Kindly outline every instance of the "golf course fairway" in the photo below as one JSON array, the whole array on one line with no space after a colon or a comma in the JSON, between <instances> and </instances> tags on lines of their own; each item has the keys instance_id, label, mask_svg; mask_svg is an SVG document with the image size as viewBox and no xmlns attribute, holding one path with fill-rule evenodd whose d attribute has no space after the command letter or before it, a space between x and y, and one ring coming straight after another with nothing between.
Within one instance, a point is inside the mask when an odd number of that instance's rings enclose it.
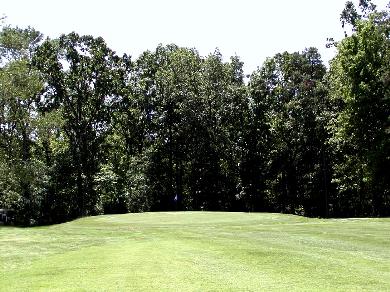
<instances>
[{"instance_id":1,"label":"golf course fairway","mask_svg":"<svg viewBox=\"0 0 390 292\"><path fill-rule=\"evenodd\" d=\"M296 291L390 291L390 218L328 219L313 219L290 215L266 213L182 212L161 212L87 217L63 224L41 227L23 228L0 226L0 291Z\"/></svg>"}]
</instances>

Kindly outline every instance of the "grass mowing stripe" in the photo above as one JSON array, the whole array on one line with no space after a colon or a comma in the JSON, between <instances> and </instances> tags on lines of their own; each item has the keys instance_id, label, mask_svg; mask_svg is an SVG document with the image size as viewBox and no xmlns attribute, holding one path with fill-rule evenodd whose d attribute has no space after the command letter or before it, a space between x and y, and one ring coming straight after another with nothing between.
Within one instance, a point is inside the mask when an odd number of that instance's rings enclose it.
<instances>
[{"instance_id":1,"label":"grass mowing stripe","mask_svg":"<svg viewBox=\"0 0 390 292\"><path fill-rule=\"evenodd\" d=\"M129 290L148 291L250 291L266 290L343 291L349 290L380 291L390 291L390 219L342 220L329 220L311 219L288 215L260 213L184 212L161 212L90 217L59 225L35 228L0 228L0 258L4 268L0 272L0 291L119 291Z\"/></svg>"}]
</instances>

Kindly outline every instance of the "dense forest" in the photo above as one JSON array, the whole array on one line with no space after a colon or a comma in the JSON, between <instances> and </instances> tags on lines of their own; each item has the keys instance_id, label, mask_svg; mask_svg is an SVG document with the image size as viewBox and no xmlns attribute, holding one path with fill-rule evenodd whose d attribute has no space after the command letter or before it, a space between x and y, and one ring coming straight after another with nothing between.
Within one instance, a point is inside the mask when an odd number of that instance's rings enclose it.
<instances>
[{"instance_id":1,"label":"dense forest","mask_svg":"<svg viewBox=\"0 0 390 292\"><path fill-rule=\"evenodd\" d=\"M25 29L3 24L0 39L0 207L15 210L15 224L51 224L93 214L173 210L269 211L323 217L368 216L390 216L390 10L378 11L370 0L361 0L357 7L348 1L341 15L341 28L346 32L343 40L328 39L327 45L337 47L337 53L327 69L316 48L307 48L301 52L281 53L269 58L250 76L244 76L242 60L236 56L226 62L218 50L204 57L195 50L171 45L160 45L153 51L146 51L134 60L127 55L119 56L109 48L103 39L71 33L55 39L44 38L42 34L30 27Z\"/></svg>"}]
</instances>

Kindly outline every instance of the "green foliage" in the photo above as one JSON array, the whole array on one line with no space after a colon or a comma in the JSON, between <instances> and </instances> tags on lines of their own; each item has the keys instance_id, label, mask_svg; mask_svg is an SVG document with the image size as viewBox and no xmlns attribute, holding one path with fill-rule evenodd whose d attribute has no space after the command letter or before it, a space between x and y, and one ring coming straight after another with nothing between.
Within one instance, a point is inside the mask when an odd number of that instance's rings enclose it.
<instances>
[{"instance_id":1,"label":"green foliage","mask_svg":"<svg viewBox=\"0 0 390 292\"><path fill-rule=\"evenodd\" d=\"M0 60L4 62L12 61L23 58L24 59L31 59L33 52L39 45L42 39L42 34L34 29L30 27L23 29L17 27L3 26L0 35Z\"/></svg>"},{"instance_id":2,"label":"green foliage","mask_svg":"<svg viewBox=\"0 0 390 292\"><path fill-rule=\"evenodd\" d=\"M43 107L45 111L55 108L61 109L63 121L63 130L69 142L69 152L72 158L70 170L75 176L74 182L76 185L73 189L77 192L73 195L77 201L75 216L99 213L98 202L99 198L94 190L94 176L98 171L101 154L101 146L110 127L112 104L115 100L119 91L119 86L123 84L123 71L121 65L121 59L114 54L106 45L102 38L94 38L90 36L79 36L75 33L61 36L57 41L46 40L39 48L34 58L34 64L44 75L47 81L43 103Z\"/></svg>"},{"instance_id":3,"label":"green foliage","mask_svg":"<svg viewBox=\"0 0 390 292\"><path fill-rule=\"evenodd\" d=\"M133 157L132 158L129 164L129 168L126 173L125 188L124 186L125 195L127 200L126 205L128 212L141 212L146 211L150 209L150 202L149 191L151 182L148 177L146 173L147 169L150 167L147 158L147 153L142 155Z\"/></svg>"},{"instance_id":4,"label":"green foliage","mask_svg":"<svg viewBox=\"0 0 390 292\"><path fill-rule=\"evenodd\" d=\"M0 37L0 207L15 208L18 223L27 225L33 222L40 224L55 223L93 214L175 210L275 211L311 216L360 216L389 215L390 205L389 167L390 137L389 11L379 12L370 0L361 0L357 6L348 1L340 18L346 37L337 43L331 40L338 52L328 71L315 47L292 53L284 52L269 58L246 81L243 71L243 63L237 55L226 61L218 50L204 57L195 50L173 45L160 45L153 51L146 51L133 61L128 55L117 56L102 39L72 33L43 41L40 33L31 28L23 29L3 26Z\"/></svg>"},{"instance_id":5,"label":"green foliage","mask_svg":"<svg viewBox=\"0 0 390 292\"><path fill-rule=\"evenodd\" d=\"M18 178L16 174L6 162L6 161L3 157L0 161L0 190L1 188L0 195L0 205L5 208L9 209L16 208L19 206L21 198L20 199L20 194L18 182Z\"/></svg>"},{"instance_id":6,"label":"green foliage","mask_svg":"<svg viewBox=\"0 0 390 292\"><path fill-rule=\"evenodd\" d=\"M326 143L327 133L325 128L324 113L327 106L327 93L323 80L326 70L316 49L310 48L301 53L283 53L267 60L263 67L252 75L250 86L255 114L254 121L266 140L257 145L258 150L257 159L267 163L258 164L259 172L263 174L263 184L262 188L267 190L262 196L267 196L267 200L279 210L285 212L302 213L308 215L327 215L327 188L329 188L329 180L324 173L328 172Z\"/></svg>"},{"instance_id":7,"label":"green foliage","mask_svg":"<svg viewBox=\"0 0 390 292\"><path fill-rule=\"evenodd\" d=\"M388 130L390 110L389 87L387 80L390 43L389 38L389 17L387 13L372 13L368 18L359 20L354 23L355 32L338 44L338 54L332 62L330 73L331 91L333 99L341 105L330 126L333 134L331 142L336 150L338 160L335 166L335 175L334 180L338 188L338 195L341 201L346 201L353 210L348 211L354 214L374 214L383 215L388 213L389 177L386 170L390 165L388 156L390 152L389 143L390 139Z\"/></svg>"},{"instance_id":8,"label":"green foliage","mask_svg":"<svg viewBox=\"0 0 390 292\"><path fill-rule=\"evenodd\" d=\"M0 179L3 186L1 193L2 200L1 205L16 209L16 220L23 224L29 224L31 218L36 220L39 216L41 201L47 179L45 165L41 162L39 157L34 157L35 146L38 139L37 131L39 124L39 119L37 115L37 105L36 101L43 87L43 82L38 71L31 68L30 63L31 53L37 45L41 38L41 34L30 28L24 30L18 28L4 27L0 34L0 55L3 62L0 72L0 157L1 170L4 174Z\"/></svg>"}]
</instances>

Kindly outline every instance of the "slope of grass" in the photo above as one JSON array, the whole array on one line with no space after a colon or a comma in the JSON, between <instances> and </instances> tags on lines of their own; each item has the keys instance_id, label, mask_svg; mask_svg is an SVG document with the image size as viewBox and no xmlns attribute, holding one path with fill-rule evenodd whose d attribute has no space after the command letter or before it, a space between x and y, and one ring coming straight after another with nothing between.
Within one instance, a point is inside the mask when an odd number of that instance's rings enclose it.
<instances>
[{"instance_id":1,"label":"slope of grass","mask_svg":"<svg viewBox=\"0 0 390 292\"><path fill-rule=\"evenodd\" d=\"M0 291L201 291L251 291L266 290L349 291L353 290L390 291L390 219L349 219L329 220L311 219L289 215L253 213L183 212L172 213L168 212L101 216L85 218L64 224L47 227L25 228L0 227Z\"/></svg>"}]
</instances>

